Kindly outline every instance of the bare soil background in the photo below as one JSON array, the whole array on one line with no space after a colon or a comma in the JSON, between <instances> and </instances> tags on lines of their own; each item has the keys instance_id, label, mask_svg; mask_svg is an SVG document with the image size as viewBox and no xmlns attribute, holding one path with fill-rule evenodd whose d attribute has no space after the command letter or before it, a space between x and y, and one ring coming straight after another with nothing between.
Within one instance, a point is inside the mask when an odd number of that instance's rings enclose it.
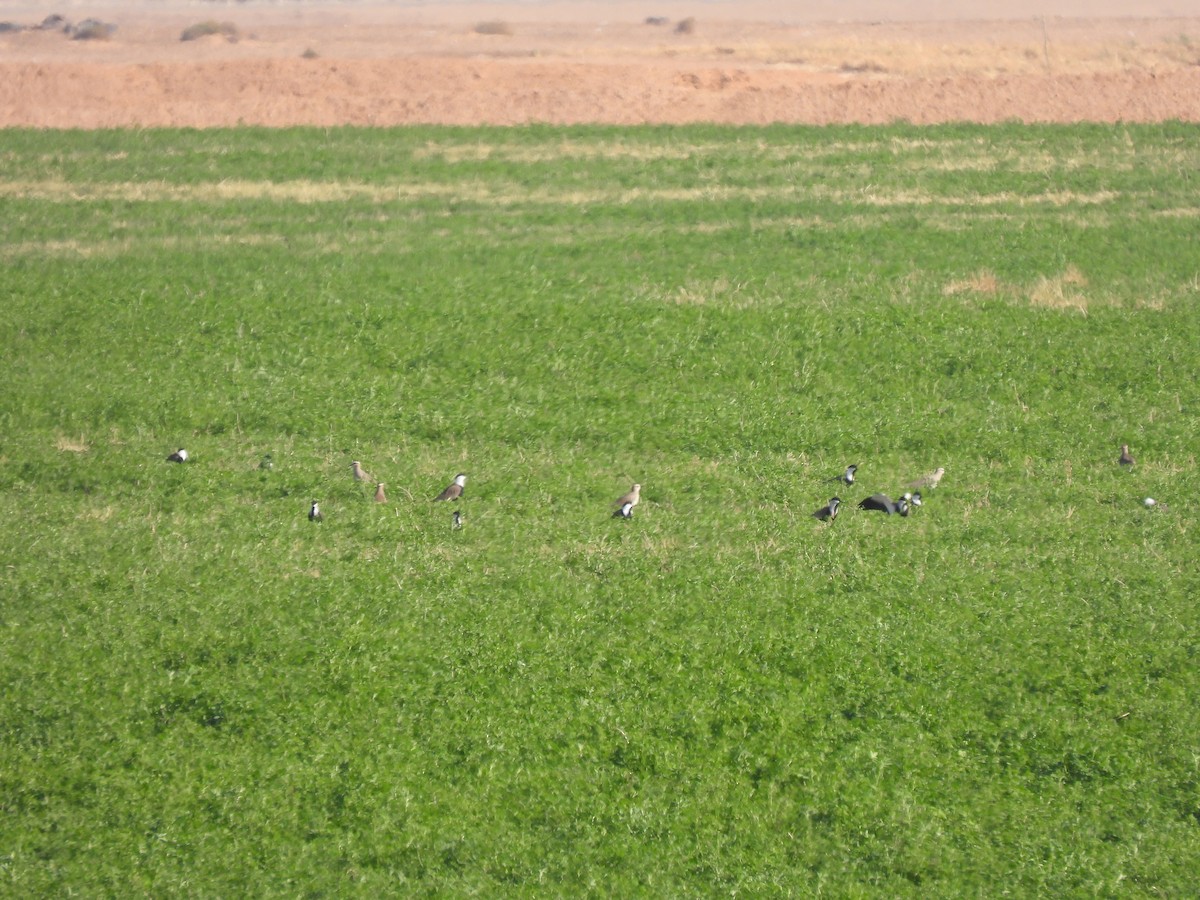
<instances>
[{"instance_id":1,"label":"bare soil background","mask_svg":"<svg viewBox=\"0 0 1200 900\"><path fill-rule=\"evenodd\" d=\"M1133 2L1129 0L1015 0L1002 6L980 0L816 0L806 3L725 0L492 2L319 2L292 0L219 3L172 0L90 4L0 3L0 21L21 27L0 32L0 126L83 128L148 126L488 124L553 123L932 123L952 121L1103 122L1200 121L1200 0ZM62 28L90 18L117 26L107 39L76 40ZM225 32L183 42L184 29L208 21L223 24ZM67 20L56 28L32 29L53 13Z\"/></svg>"}]
</instances>

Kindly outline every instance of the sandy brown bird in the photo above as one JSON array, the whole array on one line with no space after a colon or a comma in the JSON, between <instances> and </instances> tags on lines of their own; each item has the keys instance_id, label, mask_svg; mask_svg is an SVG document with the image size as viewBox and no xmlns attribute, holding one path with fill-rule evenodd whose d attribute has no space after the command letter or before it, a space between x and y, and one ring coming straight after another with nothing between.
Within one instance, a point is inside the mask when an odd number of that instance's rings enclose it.
<instances>
[{"instance_id":1,"label":"sandy brown bird","mask_svg":"<svg viewBox=\"0 0 1200 900\"><path fill-rule=\"evenodd\" d=\"M371 474L370 474L363 469L360 462L356 460L351 463L354 477L356 481L377 483Z\"/></svg>"},{"instance_id":2,"label":"sandy brown bird","mask_svg":"<svg viewBox=\"0 0 1200 900\"><path fill-rule=\"evenodd\" d=\"M634 483L630 491L623 495L615 501L614 506L619 507L624 507L627 503L630 507L630 510L640 502L640 494L641 484Z\"/></svg>"},{"instance_id":3,"label":"sandy brown bird","mask_svg":"<svg viewBox=\"0 0 1200 900\"><path fill-rule=\"evenodd\" d=\"M374 497L374 501L377 503L386 503L387 500L384 489L385 485L384 483L378 483Z\"/></svg>"},{"instance_id":4,"label":"sandy brown bird","mask_svg":"<svg viewBox=\"0 0 1200 900\"><path fill-rule=\"evenodd\" d=\"M1128 444L1123 444L1121 447L1121 452L1118 462L1120 466L1130 467L1134 465L1135 461L1130 453Z\"/></svg>"},{"instance_id":5,"label":"sandy brown bird","mask_svg":"<svg viewBox=\"0 0 1200 900\"><path fill-rule=\"evenodd\" d=\"M936 470L921 477L911 482L908 486L911 488L928 488L933 489L937 487L945 472L944 467L938 467Z\"/></svg>"},{"instance_id":6,"label":"sandy brown bird","mask_svg":"<svg viewBox=\"0 0 1200 900\"><path fill-rule=\"evenodd\" d=\"M457 501L463 494L467 475L463 473L459 473L455 477L452 483L445 488L438 496L434 498L434 502L449 501Z\"/></svg>"}]
</instances>

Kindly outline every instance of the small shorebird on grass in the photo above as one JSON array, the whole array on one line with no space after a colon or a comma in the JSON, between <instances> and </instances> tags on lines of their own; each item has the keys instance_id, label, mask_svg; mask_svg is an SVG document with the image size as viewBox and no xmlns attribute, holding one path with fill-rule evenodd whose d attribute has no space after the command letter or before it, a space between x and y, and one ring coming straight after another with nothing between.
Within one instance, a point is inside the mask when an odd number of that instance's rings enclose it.
<instances>
[{"instance_id":1,"label":"small shorebird on grass","mask_svg":"<svg viewBox=\"0 0 1200 900\"><path fill-rule=\"evenodd\" d=\"M634 503L633 501L627 501L614 511L612 515L613 518L631 519L632 518Z\"/></svg>"},{"instance_id":2,"label":"small shorebird on grass","mask_svg":"<svg viewBox=\"0 0 1200 900\"><path fill-rule=\"evenodd\" d=\"M309 520L313 522L323 522L323 516L319 508L318 500L312 500L308 516Z\"/></svg>"},{"instance_id":3,"label":"small shorebird on grass","mask_svg":"<svg viewBox=\"0 0 1200 900\"><path fill-rule=\"evenodd\" d=\"M858 508L871 511L882 511L888 515L897 514L904 516L909 516L909 505L907 500L902 497L898 500L894 501L885 494L875 494L859 502Z\"/></svg>"},{"instance_id":4,"label":"small shorebird on grass","mask_svg":"<svg viewBox=\"0 0 1200 900\"><path fill-rule=\"evenodd\" d=\"M914 492L907 492L903 495L903 499L913 508L919 507L923 505L923 502L920 491Z\"/></svg>"},{"instance_id":5,"label":"small shorebird on grass","mask_svg":"<svg viewBox=\"0 0 1200 900\"><path fill-rule=\"evenodd\" d=\"M826 480L829 482L840 482L849 485L854 485L856 473L858 466L857 464L852 464L847 466L844 472L840 475Z\"/></svg>"},{"instance_id":6,"label":"small shorebird on grass","mask_svg":"<svg viewBox=\"0 0 1200 900\"><path fill-rule=\"evenodd\" d=\"M933 489L937 487L945 472L944 467L938 467L937 469L909 483L909 488L928 488Z\"/></svg>"},{"instance_id":7,"label":"small shorebird on grass","mask_svg":"<svg viewBox=\"0 0 1200 900\"><path fill-rule=\"evenodd\" d=\"M827 504L813 513L812 516L820 520L831 522L836 519L841 502L840 498L835 496L831 498Z\"/></svg>"},{"instance_id":8,"label":"small shorebird on grass","mask_svg":"<svg viewBox=\"0 0 1200 900\"><path fill-rule=\"evenodd\" d=\"M374 497L374 501L377 503L386 503L387 500L384 489L385 485L384 483L377 483L376 491Z\"/></svg>"},{"instance_id":9,"label":"small shorebird on grass","mask_svg":"<svg viewBox=\"0 0 1200 900\"><path fill-rule=\"evenodd\" d=\"M183 463L187 461L189 457L188 452L182 447L170 454L166 459L168 462Z\"/></svg>"},{"instance_id":10,"label":"small shorebird on grass","mask_svg":"<svg viewBox=\"0 0 1200 900\"><path fill-rule=\"evenodd\" d=\"M463 518L461 512L455 508L452 518L452 529L461 529L463 526Z\"/></svg>"},{"instance_id":11,"label":"small shorebird on grass","mask_svg":"<svg viewBox=\"0 0 1200 900\"><path fill-rule=\"evenodd\" d=\"M372 475L371 475L363 469L360 462L356 460L351 463L352 467L353 475L356 481L361 481L377 483Z\"/></svg>"},{"instance_id":12,"label":"small shorebird on grass","mask_svg":"<svg viewBox=\"0 0 1200 900\"><path fill-rule=\"evenodd\" d=\"M1121 445L1121 452L1118 461L1119 465L1123 467L1132 467L1135 462L1134 458L1131 456L1128 443Z\"/></svg>"},{"instance_id":13,"label":"small shorebird on grass","mask_svg":"<svg viewBox=\"0 0 1200 900\"><path fill-rule=\"evenodd\" d=\"M452 483L445 488L437 497L435 497L433 502L452 501L456 501L463 496L467 475L463 473L459 473L455 477Z\"/></svg>"}]
</instances>

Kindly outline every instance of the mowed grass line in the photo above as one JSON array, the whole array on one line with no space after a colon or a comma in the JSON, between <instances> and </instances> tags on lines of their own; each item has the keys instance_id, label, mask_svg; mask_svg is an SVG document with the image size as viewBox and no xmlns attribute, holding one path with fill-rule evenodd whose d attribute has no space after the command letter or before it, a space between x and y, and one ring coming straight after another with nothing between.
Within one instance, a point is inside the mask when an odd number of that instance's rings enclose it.
<instances>
[{"instance_id":1,"label":"mowed grass line","mask_svg":"<svg viewBox=\"0 0 1200 900\"><path fill-rule=\"evenodd\" d=\"M898 894L1191 894L1200 833L1196 767L1195 385L1198 335L1194 127L265 130L2 134L0 241L7 298L0 312L4 375L0 393L0 611L0 884L12 894L399 894ZM862 496L890 492L940 464L948 475L909 520L856 510ZM433 498L457 471L470 472L461 531ZM611 501L638 480L644 497L631 522L610 519ZM354 458L388 485L386 506L349 477ZM809 515L836 491L848 502L828 528ZM850 461L861 465L857 487L828 483ZM1133 472L1115 465L1121 442L1134 445ZM164 462L182 444L193 461ZM326 522L305 519L315 497Z\"/></svg>"}]
</instances>

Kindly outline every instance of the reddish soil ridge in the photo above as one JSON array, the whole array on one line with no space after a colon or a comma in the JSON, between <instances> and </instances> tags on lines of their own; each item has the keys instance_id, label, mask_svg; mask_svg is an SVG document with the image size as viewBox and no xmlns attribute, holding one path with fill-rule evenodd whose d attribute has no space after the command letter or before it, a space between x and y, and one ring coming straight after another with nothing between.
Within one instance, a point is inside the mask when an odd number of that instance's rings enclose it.
<instances>
[{"instance_id":1,"label":"reddish soil ridge","mask_svg":"<svg viewBox=\"0 0 1200 900\"><path fill-rule=\"evenodd\" d=\"M735 5L701 3L689 28L679 18L650 24L643 19L538 21L536 5L455 6L459 17L431 14L431 7L171 4L110 9L115 30L98 40L78 40L60 29L15 29L0 33L0 126L55 128L340 125L583 123L934 123L951 121L1104 122L1200 121L1200 17L1027 18L1002 22L911 20L864 22L743 21L729 16ZM234 26L197 40L179 40L184 27L210 19ZM462 20L487 9L487 21Z\"/></svg>"}]
</instances>

